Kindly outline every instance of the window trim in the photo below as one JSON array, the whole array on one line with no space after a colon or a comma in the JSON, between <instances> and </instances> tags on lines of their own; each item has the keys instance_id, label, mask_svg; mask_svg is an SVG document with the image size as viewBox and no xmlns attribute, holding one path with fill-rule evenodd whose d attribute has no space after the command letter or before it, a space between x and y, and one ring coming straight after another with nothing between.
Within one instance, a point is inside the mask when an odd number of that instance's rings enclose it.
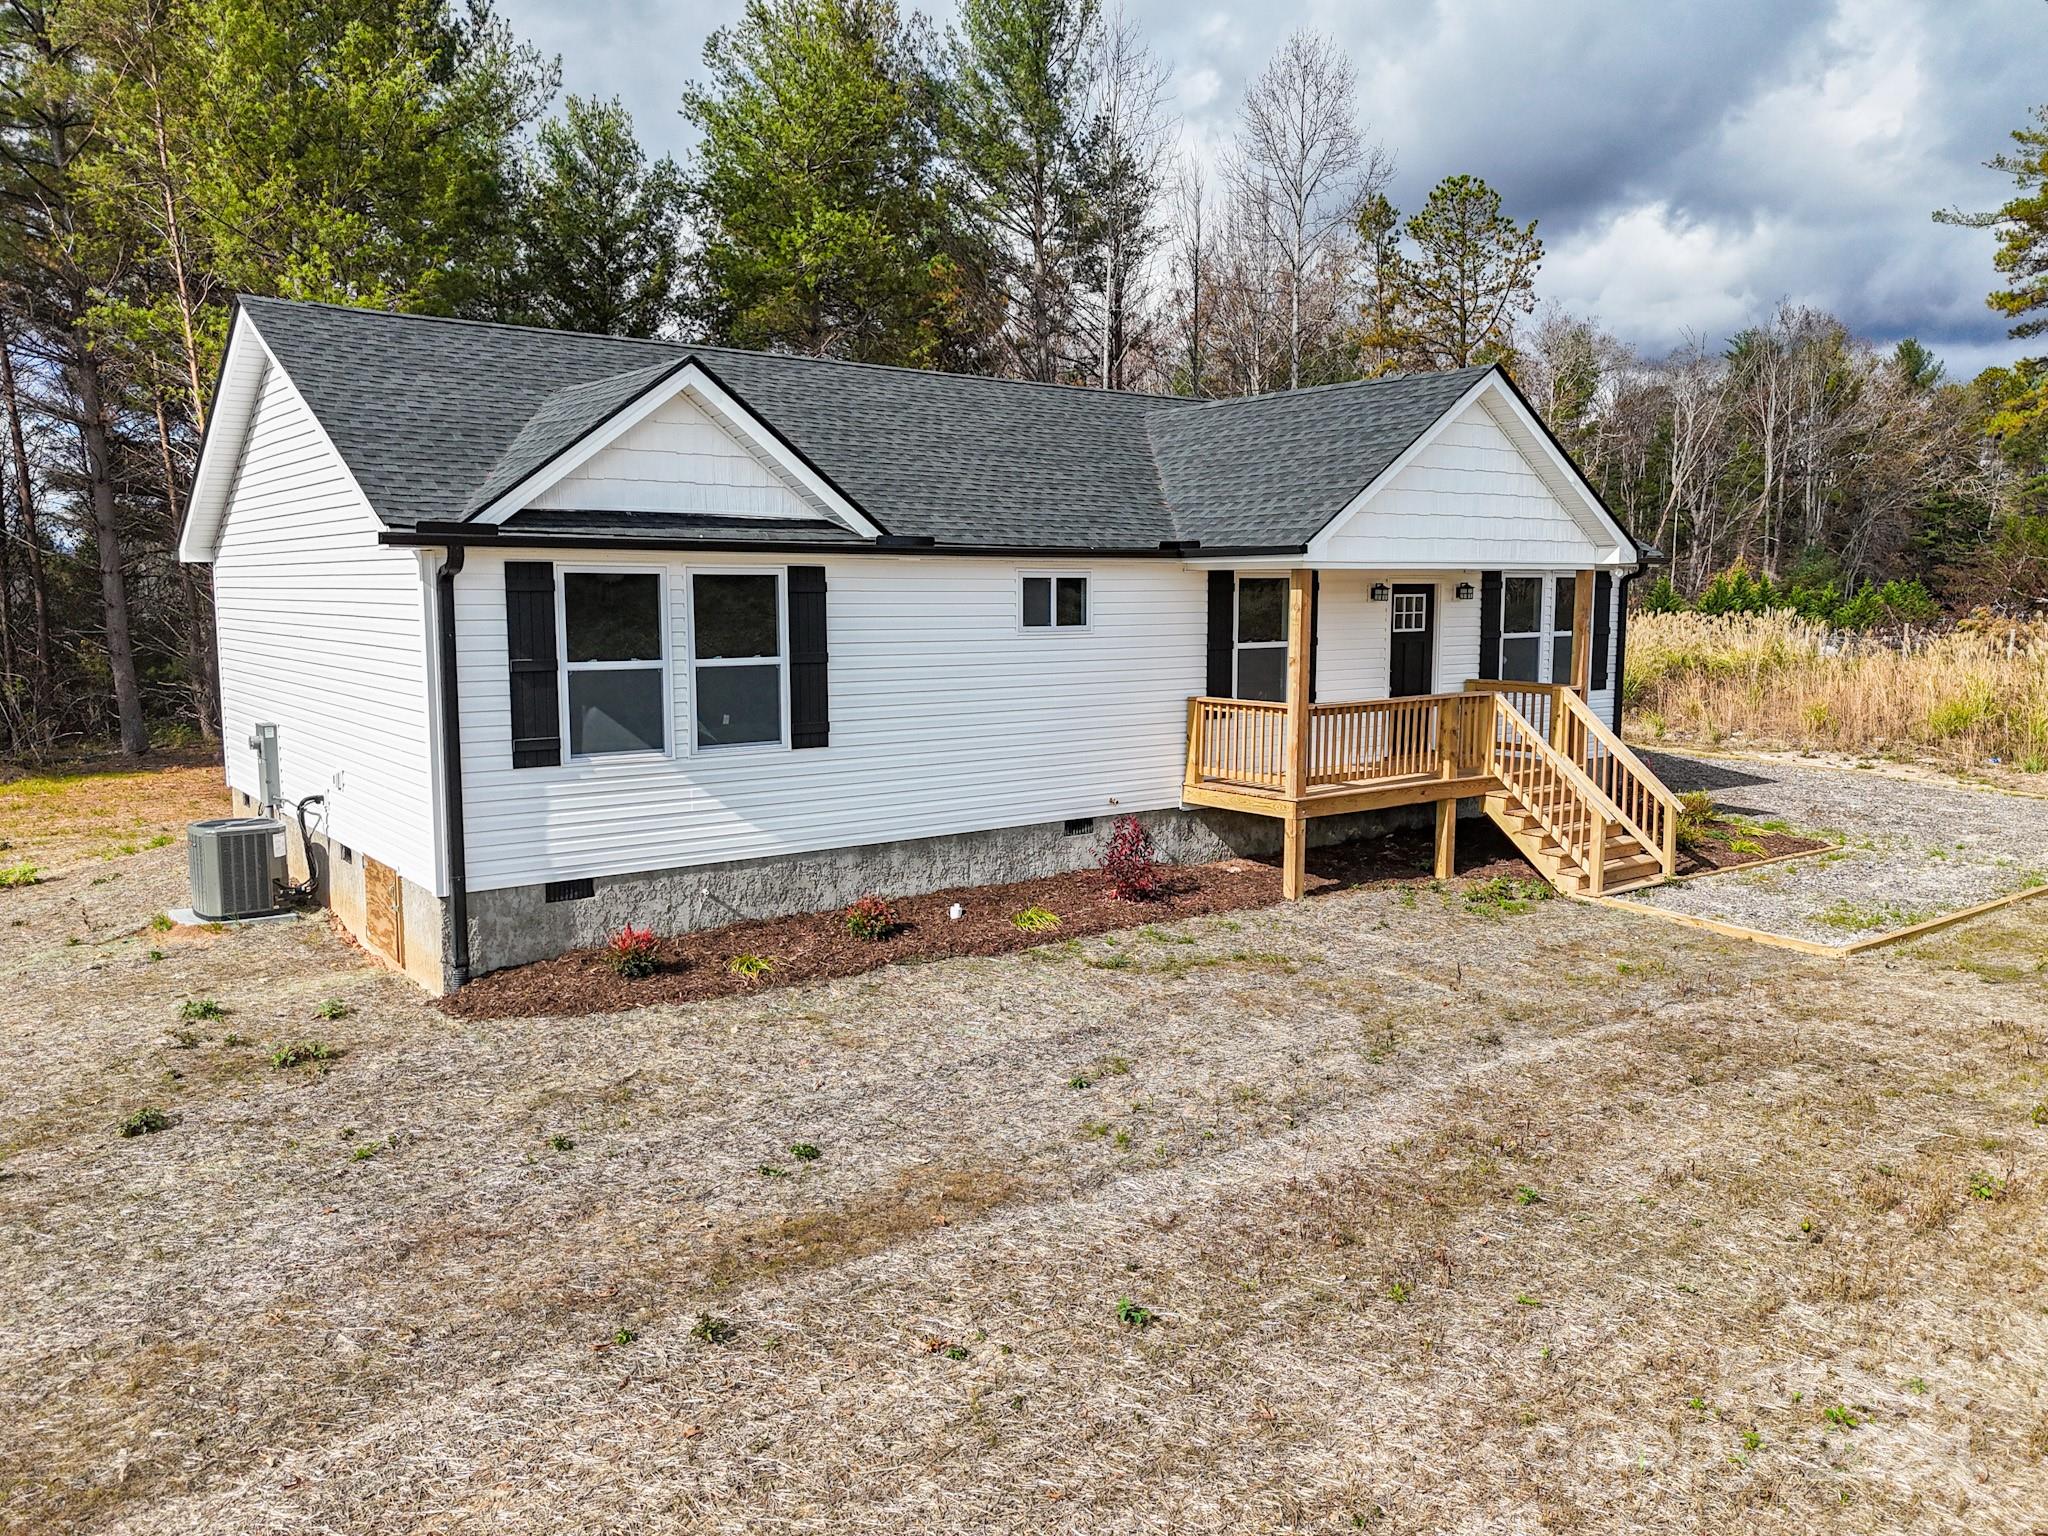
<instances>
[{"instance_id":1,"label":"window trim","mask_svg":"<svg viewBox=\"0 0 2048 1536\"><path fill-rule=\"evenodd\" d=\"M1066 635L1082 635L1092 633L1095 614L1093 570L1087 569L1018 568L1015 589L1015 626L1019 634L1035 637ZM1083 581L1087 618L1082 625L1063 625L1058 622L1058 597L1057 580L1078 578ZM1054 583L1050 594L1052 623L1042 626L1028 625L1025 621L1024 591L1026 582L1033 578L1049 580Z\"/></svg>"},{"instance_id":2,"label":"window trim","mask_svg":"<svg viewBox=\"0 0 2048 1536\"><path fill-rule=\"evenodd\" d=\"M1527 571L1503 570L1501 574L1500 608L1497 616L1499 623L1494 661L1496 674L1502 681L1519 681L1534 686L1569 686L1570 679L1554 679L1555 641L1560 637L1573 638L1569 621L1563 630L1555 628L1557 583L1561 580L1575 580L1579 573L1575 571ZM1509 631L1506 627L1508 583L1519 579L1535 580L1538 584L1538 629L1529 631ZM1508 641L1534 639L1538 642L1539 677L1535 679L1508 679L1505 669L1505 648Z\"/></svg>"},{"instance_id":3,"label":"window trim","mask_svg":"<svg viewBox=\"0 0 2048 1536\"><path fill-rule=\"evenodd\" d=\"M562 766L667 761L675 755L674 686L668 568L657 564L556 564L554 587ZM656 578L659 659L611 662L571 662L566 627L567 577L578 574L607 576L650 575ZM572 750L569 682L572 671L642 671L658 665L660 671L664 741L661 748L577 755Z\"/></svg>"},{"instance_id":4,"label":"window trim","mask_svg":"<svg viewBox=\"0 0 2048 1536\"><path fill-rule=\"evenodd\" d=\"M785 753L791 750L788 567L757 565L692 565L682 568L686 587L687 755L724 757L733 755ZM704 658L697 655L695 577L720 575L773 576L775 583L777 614L779 736L772 741L706 745L698 739L698 669L764 665L769 658Z\"/></svg>"},{"instance_id":5,"label":"window trim","mask_svg":"<svg viewBox=\"0 0 2048 1536\"><path fill-rule=\"evenodd\" d=\"M1274 576L1257 572L1250 573L1235 572L1232 593L1232 648L1232 698L1243 699L1240 667L1241 653L1244 648L1281 650L1284 659L1287 646L1285 607L1283 611L1282 637L1276 641L1244 641L1239 638L1241 622L1241 587L1246 580L1261 581L1277 581L1284 589L1290 584L1287 575Z\"/></svg>"}]
</instances>

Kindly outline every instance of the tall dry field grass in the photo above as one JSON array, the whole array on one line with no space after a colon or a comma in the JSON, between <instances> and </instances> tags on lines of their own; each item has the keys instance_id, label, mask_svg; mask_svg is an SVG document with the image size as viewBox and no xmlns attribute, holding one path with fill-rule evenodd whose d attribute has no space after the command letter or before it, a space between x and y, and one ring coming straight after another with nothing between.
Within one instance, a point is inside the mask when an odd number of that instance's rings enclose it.
<instances>
[{"instance_id":1,"label":"tall dry field grass","mask_svg":"<svg viewBox=\"0 0 2048 1536\"><path fill-rule=\"evenodd\" d=\"M1632 615L1624 687L1630 726L1639 739L1716 742L1736 736L1755 743L1927 758L1955 768L1996 762L2029 773L2048 771L2048 623L1967 622L1953 630L1888 637L1848 635L1786 612L1713 616L1685 613Z\"/></svg>"}]
</instances>

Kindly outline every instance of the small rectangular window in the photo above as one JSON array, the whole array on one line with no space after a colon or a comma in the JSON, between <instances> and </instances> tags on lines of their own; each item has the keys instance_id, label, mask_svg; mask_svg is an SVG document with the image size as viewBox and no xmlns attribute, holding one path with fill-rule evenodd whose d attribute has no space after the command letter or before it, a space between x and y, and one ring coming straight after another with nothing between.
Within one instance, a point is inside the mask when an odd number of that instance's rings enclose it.
<instances>
[{"instance_id":1,"label":"small rectangular window","mask_svg":"<svg viewBox=\"0 0 2048 1536\"><path fill-rule=\"evenodd\" d=\"M1273 701L1285 699L1289 584L1285 578L1240 578L1237 587L1235 652L1237 698Z\"/></svg>"},{"instance_id":2,"label":"small rectangular window","mask_svg":"<svg viewBox=\"0 0 2048 1536\"><path fill-rule=\"evenodd\" d=\"M692 695L698 749L781 743L784 735L785 680L782 647L782 578L779 572L734 574L703 573L692 576Z\"/></svg>"},{"instance_id":3,"label":"small rectangular window","mask_svg":"<svg viewBox=\"0 0 2048 1536\"><path fill-rule=\"evenodd\" d=\"M1021 579L1021 616L1023 627L1031 629L1084 629L1089 624L1089 578L1081 575L1024 575Z\"/></svg>"},{"instance_id":4,"label":"small rectangular window","mask_svg":"<svg viewBox=\"0 0 2048 1536\"><path fill-rule=\"evenodd\" d=\"M1063 824L1063 834L1067 836L1075 836L1084 835L1091 832L1094 827L1094 818L1090 817L1066 819Z\"/></svg>"},{"instance_id":5,"label":"small rectangular window","mask_svg":"<svg viewBox=\"0 0 2048 1536\"><path fill-rule=\"evenodd\" d=\"M594 896L594 881L589 878L550 882L544 886L544 899L548 904L589 899Z\"/></svg>"},{"instance_id":6,"label":"small rectangular window","mask_svg":"<svg viewBox=\"0 0 2048 1536\"><path fill-rule=\"evenodd\" d=\"M565 571L561 588L561 651L570 756L589 757L667 750L668 691L662 633L661 576L648 572Z\"/></svg>"},{"instance_id":7,"label":"small rectangular window","mask_svg":"<svg viewBox=\"0 0 2048 1536\"><path fill-rule=\"evenodd\" d=\"M1392 600L1392 628L1394 633L1421 633L1427 630L1427 595L1422 593L1395 593Z\"/></svg>"}]
</instances>

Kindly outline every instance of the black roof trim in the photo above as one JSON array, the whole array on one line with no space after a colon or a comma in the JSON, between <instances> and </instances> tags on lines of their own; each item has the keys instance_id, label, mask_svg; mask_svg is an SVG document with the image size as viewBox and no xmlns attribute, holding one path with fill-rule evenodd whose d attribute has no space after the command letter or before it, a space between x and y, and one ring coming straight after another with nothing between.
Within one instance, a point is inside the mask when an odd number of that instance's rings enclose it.
<instances>
[{"instance_id":1,"label":"black roof trim","mask_svg":"<svg viewBox=\"0 0 2048 1536\"><path fill-rule=\"evenodd\" d=\"M1181 550L1158 548L1108 548L1085 545L948 545L914 540L776 541L730 537L696 537L677 535L634 536L606 533L585 535L524 530L512 525L424 522L408 529L388 529L379 535L379 544L392 547L443 548L495 545L508 548L572 548L694 550L734 552L888 555L920 554L969 557L1125 559L1173 560L1181 557ZM1305 553L1301 546L1208 547L1198 552L1201 559L1270 557Z\"/></svg>"}]
</instances>

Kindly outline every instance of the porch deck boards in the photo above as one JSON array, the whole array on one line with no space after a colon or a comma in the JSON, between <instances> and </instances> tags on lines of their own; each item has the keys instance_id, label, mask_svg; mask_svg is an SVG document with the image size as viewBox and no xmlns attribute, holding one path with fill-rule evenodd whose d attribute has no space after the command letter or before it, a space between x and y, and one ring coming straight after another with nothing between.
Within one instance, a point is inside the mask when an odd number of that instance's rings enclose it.
<instances>
[{"instance_id":1,"label":"porch deck boards","mask_svg":"<svg viewBox=\"0 0 2048 1536\"><path fill-rule=\"evenodd\" d=\"M1310 818L1355 813L1483 795L1499 790L1500 784L1490 773L1447 778L1437 774L1414 774L1396 777L1359 779L1311 785L1299 805L1300 814ZM1285 819L1295 812L1296 803L1280 789L1236 783L1210 778L1186 785L1183 792L1184 803Z\"/></svg>"}]
</instances>

